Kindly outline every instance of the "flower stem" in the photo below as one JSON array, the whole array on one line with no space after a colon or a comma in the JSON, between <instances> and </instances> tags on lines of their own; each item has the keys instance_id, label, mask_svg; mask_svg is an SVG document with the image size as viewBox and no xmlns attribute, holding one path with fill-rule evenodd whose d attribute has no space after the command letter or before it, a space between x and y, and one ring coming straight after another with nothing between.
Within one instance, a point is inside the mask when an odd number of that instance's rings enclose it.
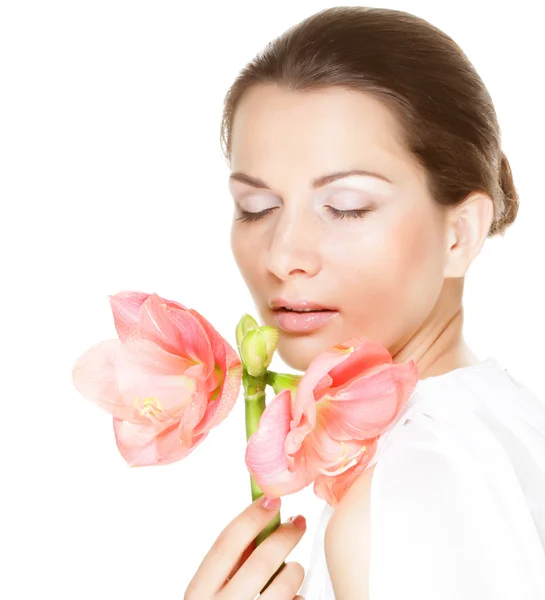
<instances>
[{"instance_id":1,"label":"flower stem","mask_svg":"<svg viewBox=\"0 0 545 600\"><path fill-rule=\"evenodd\" d=\"M261 417L266 407L266 387L265 376L256 378L248 374L245 368L243 371L243 386L244 384L246 436L247 441L257 431ZM258 535L255 539L256 548L260 544L279 527L281 521L280 510L263 530ZM250 475L252 502L264 494L252 477ZM260 593L264 592L285 565L284 561L267 583Z\"/></svg>"},{"instance_id":2,"label":"flower stem","mask_svg":"<svg viewBox=\"0 0 545 600\"><path fill-rule=\"evenodd\" d=\"M302 377L299 375L279 373L272 371L267 371L264 376L266 384L271 386L276 394L278 394L285 389L289 389L293 396Z\"/></svg>"}]
</instances>

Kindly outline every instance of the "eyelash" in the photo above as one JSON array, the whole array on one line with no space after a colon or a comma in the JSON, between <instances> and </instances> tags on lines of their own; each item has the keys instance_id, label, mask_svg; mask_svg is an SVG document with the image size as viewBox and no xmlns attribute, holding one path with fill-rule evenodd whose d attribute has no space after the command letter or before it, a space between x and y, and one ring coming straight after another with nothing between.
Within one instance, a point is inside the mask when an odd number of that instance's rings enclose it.
<instances>
[{"instance_id":1,"label":"eyelash","mask_svg":"<svg viewBox=\"0 0 545 600\"><path fill-rule=\"evenodd\" d=\"M349 218L353 219L358 218L362 218L366 213L370 212L370 209L356 209L343 211L338 210L332 207L328 206L328 208L334 219L344 219ZM274 207L255 213L246 211L241 209L240 212L241 216L235 220L237 221L250 222L254 222L259 220L265 216L268 213L278 207Z\"/></svg>"}]
</instances>

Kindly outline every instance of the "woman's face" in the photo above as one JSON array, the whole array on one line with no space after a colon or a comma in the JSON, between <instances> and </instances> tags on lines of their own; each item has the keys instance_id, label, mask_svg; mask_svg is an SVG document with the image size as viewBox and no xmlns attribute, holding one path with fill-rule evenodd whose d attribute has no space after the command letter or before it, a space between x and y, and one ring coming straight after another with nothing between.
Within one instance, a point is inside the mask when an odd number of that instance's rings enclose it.
<instances>
[{"instance_id":1,"label":"woman's face","mask_svg":"<svg viewBox=\"0 0 545 600\"><path fill-rule=\"evenodd\" d=\"M232 252L263 323L279 328L278 354L289 365L303 372L317 355L336 344L358 335L378 341L393 355L409 341L430 314L441 292L446 249L445 210L434 203L426 188L425 175L402 145L395 117L380 100L361 92L332 87L319 91L287 92L272 84L254 86L245 92L237 109L232 129L231 170L240 175L228 182L235 204L231 235ZM328 320L319 315L280 314L270 307L274 297L296 302L305 300L336 309ZM356 169L378 174L349 176L315 186L312 182L327 175ZM243 211L263 214L252 221L242 221ZM355 218L334 211L369 211ZM322 326L309 329L311 322Z\"/></svg>"}]
</instances>

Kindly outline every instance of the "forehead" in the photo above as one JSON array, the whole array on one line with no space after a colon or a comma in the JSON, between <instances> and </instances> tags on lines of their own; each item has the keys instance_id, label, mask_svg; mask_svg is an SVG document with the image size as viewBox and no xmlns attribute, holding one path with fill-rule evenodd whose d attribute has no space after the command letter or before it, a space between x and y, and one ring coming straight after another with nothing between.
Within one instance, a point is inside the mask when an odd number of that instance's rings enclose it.
<instances>
[{"instance_id":1,"label":"forehead","mask_svg":"<svg viewBox=\"0 0 545 600\"><path fill-rule=\"evenodd\" d=\"M268 170L290 167L303 171L323 173L345 168L393 166L397 162L401 166L410 159L402 143L400 127L394 114L381 100L367 93L336 87L305 91L284 90L274 84L259 84L248 89L242 97L234 116L231 140L231 169L259 173L267 166Z\"/></svg>"}]
</instances>

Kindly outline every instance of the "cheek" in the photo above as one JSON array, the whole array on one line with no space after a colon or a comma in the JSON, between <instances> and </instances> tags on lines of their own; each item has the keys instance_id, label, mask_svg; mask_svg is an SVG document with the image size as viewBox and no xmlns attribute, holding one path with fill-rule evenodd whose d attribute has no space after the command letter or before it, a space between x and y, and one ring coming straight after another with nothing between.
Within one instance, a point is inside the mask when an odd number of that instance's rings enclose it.
<instances>
[{"instance_id":1,"label":"cheek","mask_svg":"<svg viewBox=\"0 0 545 600\"><path fill-rule=\"evenodd\" d=\"M443 283L442 271L444 256L440 225L431 215L423 215L420 219L407 222L405 226L400 229L398 234L399 244L395 262L395 280L392 284L398 283L399 299L402 304L400 310L405 316L408 322L413 321L419 324L431 311L440 293Z\"/></svg>"},{"instance_id":2,"label":"cheek","mask_svg":"<svg viewBox=\"0 0 545 600\"><path fill-rule=\"evenodd\" d=\"M404 330L417 327L432 309L442 286L442 269L443 251L440 226L433 216L429 214L416 216L402 216L381 226L373 227L371 232L356 239L350 238L350 247L345 246L344 257L338 256L338 271L345 304L347 329L357 330L390 348L403 335Z\"/></svg>"},{"instance_id":3,"label":"cheek","mask_svg":"<svg viewBox=\"0 0 545 600\"><path fill-rule=\"evenodd\" d=\"M424 213L416 217L408 218L396 228L392 236L396 242L392 243L392 260L396 266L398 275L404 274L410 277L430 277L435 278L443 259L443 250L440 224L433 215Z\"/></svg>"},{"instance_id":4,"label":"cheek","mask_svg":"<svg viewBox=\"0 0 545 600\"><path fill-rule=\"evenodd\" d=\"M248 251L251 244L251 236L243 234L238 226L234 224L231 230L231 250L236 263L244 279L246 279L247 274L251 271L251 255Z\"/></svg>"},{"instance_id":5,"label":"cheek","mask_svg":"<svg viewBox=\"0 0 545 600\"><path fill-rule=\"evenodd\" d=\"M234 225L231 231L231 250L235 261L245 283L254 299L258 290L262 289L262 285L260 285L260 278L264 259L261 253L261 246L258 239L252 233L248 227L244 231Z\"/></svg>"}]
</instances>

